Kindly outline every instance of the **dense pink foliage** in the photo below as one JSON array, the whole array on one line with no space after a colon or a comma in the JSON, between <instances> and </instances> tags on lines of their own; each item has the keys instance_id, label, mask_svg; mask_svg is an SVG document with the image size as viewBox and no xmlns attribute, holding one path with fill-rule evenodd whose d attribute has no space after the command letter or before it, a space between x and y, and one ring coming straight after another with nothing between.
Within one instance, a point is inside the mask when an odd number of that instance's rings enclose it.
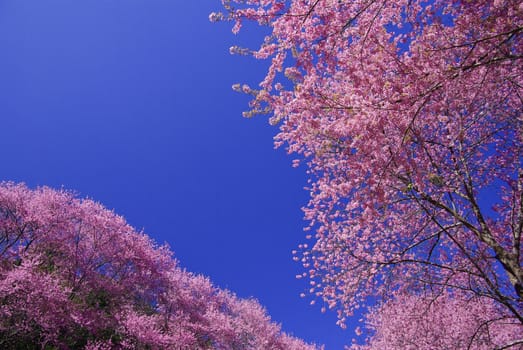
<instances>
[{"instance_id":1,"label":"dense pink foliage","mask_svg":"<svg viewBox=\"0 0 523 350\"><path fill-rule=\"evenodd\" d=\"M523 323L523 278L521 237L523 229L523 3L513 0L448 1L393 0L222 0L226 12L210 14L211 21L230 20L235 22L234 32L239 31L244 21L254 21L269 28L270 33L257 51L233 46L231 53L251 54L258 59L272 59L269 70L259 89L237 85L233 88L252 95L251 109L246 116L264 113L271 115L271 122L281 126L275 142L306 161L311 177L309 205L305 209L313 244L303 244L295 257L303 263L310 280L310 293L327 307L338 311L340 325L373 296L400 307L394 300L409 294L435 299L442 293L461 291L458 298L464 302L458 309L465 320L473 316L465 300L495 305L487 316L509 318L511 322ZM392 322L384 322L376 336L383 340L392 328ZM464 321L456 319L455 328Z\"/></svg>"},{"instance_id":2,"label":"dense pink foliage","mask_svg":"<svg viewBox=\"0 0 523 350\"><path fill-rule=\"evenodd\" d=\"M384 304L379 308L373 310L366 320L367 326L376 333L369 339L369 344L364 346L353 346L352 350L368 350L372 349L395 350L467 349L489 350L498 349L508 345L521 338L523 327L520 323L502 310L492 300L476 296L472 297L458 293L454 295L444 293L434 300L432 296L428 297L412 295L402 295L392 302Z\"/></svg>"},{"instance_id":3,"label":"dense pink foliage","mask_svg":"<svg viewBox=\"0 0 523 350\"><path fill-rule=\"evenodd\" d=\"M62 349L277 349L287 350L317 349L281 332L280 327L271 322L264 309L255 300L241 300L229 292L217 289L204 277L191 274L179 268L167 246L158 247L144 234L136 232L124 219L91 200L80 200L68 192L42 188L33 191L23 185L0 183L0 348L35 349L39 348Z\"/></svg>"}]
</instances>

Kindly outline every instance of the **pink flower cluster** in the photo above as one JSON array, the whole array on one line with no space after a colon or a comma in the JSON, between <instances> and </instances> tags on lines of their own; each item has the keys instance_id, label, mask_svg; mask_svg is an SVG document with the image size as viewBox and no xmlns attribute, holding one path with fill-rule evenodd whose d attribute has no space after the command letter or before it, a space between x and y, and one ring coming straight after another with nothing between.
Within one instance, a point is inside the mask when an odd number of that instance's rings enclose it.
<instances>
[{"instance_id":1,"label":"pink flower cluster","mask_svg":"<svg viewBox=\"0 0 523 350\"><path fill-rule=\"evenodd\" d=\"M438 296L404 294L397 296L394 301L382 303L379 307L375 307L365 320L366 325L372 336L368 337L366 345L352 345L351 350L370 350L374 349L393 350L425 350L448 349L474 349L478 350L507 349L520 349L523 341L523 327L520 322L509 315L490 299L478 296L471 296L466 293L451 293L447 291Z\"/></svg>"},{"instance_id":2,"label":"pink flower cluster","mask_svg":"<svg viewBox=\"0 0 523 350\"><path fill-rule=\"evenodd\" d=\"M179 267L166 246L157 246L145 234L137 232L120 217L92 200L79 199L69 192L43 188L32 190L21 184L0 183L0 348L113 349L282 349L297 350L318 348L282 333L278 325L271 322L264 309L254 300L241 300L230 292L214 287L207 278L191 274Z\"/></svg>"}]
</instances>

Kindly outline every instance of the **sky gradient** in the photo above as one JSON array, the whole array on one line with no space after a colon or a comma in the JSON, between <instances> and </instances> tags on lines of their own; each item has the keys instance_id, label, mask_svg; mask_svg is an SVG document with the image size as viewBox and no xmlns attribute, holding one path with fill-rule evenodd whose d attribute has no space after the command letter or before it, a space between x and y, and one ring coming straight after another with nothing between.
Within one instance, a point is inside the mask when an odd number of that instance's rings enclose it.
<instances>
[{"instance_id":1,"label":"sky gradient","mask_svg":"<svg viewBox=\"0 0 523 350\"><path fill-rule=\"evenodd\" d=\"M268 125L266 117L242 118L241 112L247 109L248 97L232 91L231 86L239 82L255 85L263 79L267 64L250 58L229 55L229 47L237 44L256 48L264 33L253 26L236 37L230 31L230 24L208 22L208 13L222 9L220 1L116 0L69 1L63 0L0 0L0 144L4 163L0 179L26 183L31 187L44 185L75 190L80 196L93 198L126 218L130 224L152 236L159 243L167 242L186 270L207 275L217 286L231 290L241 297L255 297L265 306L274 321L282 324L283 330L307 341L325 344L327 350L340 349L353 338L352 325L346 332L338 328L334 313L320 314L321 303L313 307L298 296L308 288L305 282L294 279L302 267L293 261L291 251L305 241L301 208L307 201L305 168L291 168L292 158L282 149L275 151L271 140L278 130Z\"/></svg>"}]
</instances>

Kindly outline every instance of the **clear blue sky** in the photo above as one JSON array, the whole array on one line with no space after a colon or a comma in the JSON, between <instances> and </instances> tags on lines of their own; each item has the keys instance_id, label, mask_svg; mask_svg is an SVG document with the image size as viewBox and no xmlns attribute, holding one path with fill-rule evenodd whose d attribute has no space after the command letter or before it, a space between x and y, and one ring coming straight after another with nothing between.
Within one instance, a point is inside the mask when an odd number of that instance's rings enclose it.
<instances>
[{"instance_id":1,"label":"clear blue sky","mask_svg":"<svg viewBox=\"0 0 523 350\"><path fill-rule=\"evenodd\" d=\"M242 297L254 296L267 308L274 321L282 324L284 330L308 341L326 344L326 349L341 349L353 336L353 329L343 331L336 326L334 314L320 314L321 304L312 307L298 295L307 289L305 282L296 280L295 275L301 272L301 265L292 261L291 251L305 241L301 208L307 201L305 170L291 168L291 158L283 150L273 151L272 139L278 129L269 126L266 118L242 119L241 112L247 109L248 98L231 90L232 83L245 82L255 86L264 76L266 64L245 57L229 56L228 47L240 43L255 48L263 34L256 28L234 37L228 24L213 24L208 21L208 14L221 8L220 0L177 1L173 0L0 0L0 145L3 164L0 179L26 183L30 186L46 185L76 190L80 195L94 198L123 216L134 226L143 230L159 242L168 241L184 268L206 275L218 286L230 289Z\"/></svg>"}]
</instances>

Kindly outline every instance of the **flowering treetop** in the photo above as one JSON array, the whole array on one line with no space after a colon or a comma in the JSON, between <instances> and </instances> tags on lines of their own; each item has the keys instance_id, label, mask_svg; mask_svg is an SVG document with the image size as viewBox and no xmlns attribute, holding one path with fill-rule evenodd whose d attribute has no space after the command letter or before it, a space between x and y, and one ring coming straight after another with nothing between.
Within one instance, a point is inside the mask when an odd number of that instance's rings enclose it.
<instances>
[{"instance_id":1,"label":"flowering treetop","mask_svg":"<svg viewBox=\"0 0 523 350\"><path fill-rule=\"evenodd\" d=\"M69 192L42 188L30 190L24 185L0 183L0 348L45 348L105 350L118 349L267 349L297 350L316 348L281 332L280 327L271 322L264 309L254 300L240 300L232 293L214 287L207 278L194 275L179 268L167 246L158 247L145 234L137 232L120 217L92 200L80 200Z\"/></svg>"}]
</instances>

